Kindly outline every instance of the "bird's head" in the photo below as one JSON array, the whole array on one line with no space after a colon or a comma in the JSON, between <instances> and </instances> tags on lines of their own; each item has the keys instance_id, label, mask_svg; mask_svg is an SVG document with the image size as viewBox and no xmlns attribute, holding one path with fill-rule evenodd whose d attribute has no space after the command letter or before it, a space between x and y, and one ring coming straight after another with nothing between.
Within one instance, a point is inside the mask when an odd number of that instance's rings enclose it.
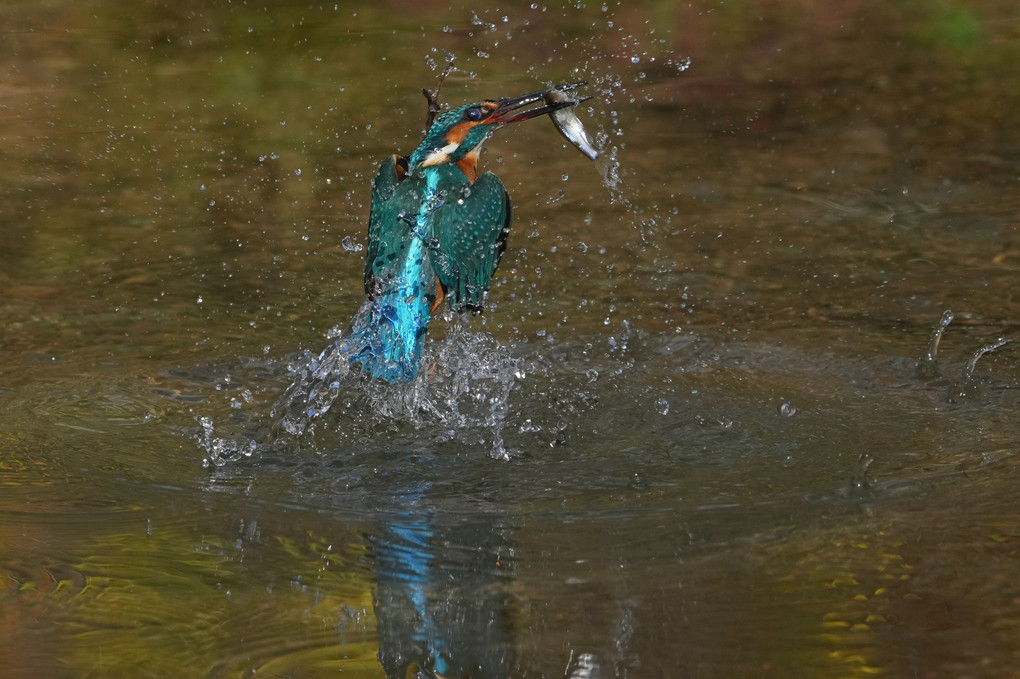
<instances>
[{"instance_id":1,"label":"bird's head","mask_svg":"<svg viewBox=\"0 0 1020 679\"><path fill-rule=\"evenodd\" d=\"M467 162L473 167L482 143L500 127L506 124L536 117L575 104L573 101L556 102L521 111L522 107L544 100L544 92L535 92L517 97L473 103L453 109L437 117L422 142L410 157L410 168L427 167L456 162L462 166Z\"/></svg>"}]
</instances>

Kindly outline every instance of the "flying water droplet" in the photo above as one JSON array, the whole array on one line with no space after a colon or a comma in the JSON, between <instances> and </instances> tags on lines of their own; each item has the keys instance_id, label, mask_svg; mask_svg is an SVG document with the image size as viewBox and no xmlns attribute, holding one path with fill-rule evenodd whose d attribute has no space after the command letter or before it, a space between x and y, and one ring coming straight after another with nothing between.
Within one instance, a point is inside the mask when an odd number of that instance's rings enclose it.
<instances>
[{"instance_id":1,"label":"flying water droplet","mask_svg":"<svg viewBox=\"0 0 1020 679\"><path fill-rule=\"evenodd\" d=\"M660 398L656 400L656 409L662 416L668 415L670 408L668 400L664 398Z\"/></svg>"},{"instance_id":2,"label":"flying water droplet","mask_svg":"<svg viewBox=\"0 0 1020 679\"><path fill-rule=\"evenodd\" d=\"M689 56L671 62L676 68L678 72L683 72L690 68L692 61Z\"/></svg>"},{"instance_id":3,"label":"flying water droplet","mask_svg":"<svg viewBox=\"0 0 1020 679\"><path fill-rule=\"evenodd\" d=\"M341 244L345 251L352 252L359 252L363 250L363 244L357 242L349 236L346 236L342 239Z\"/></svg>"},{"instance_id":4,"label":"flying water droplet","mask_svg":"<svg viewBox=\"0 0 1020 679\"><path fill-rule=\"evenodd\" d=\"M778 408L778 411L781 416L785 418L793 417L797 413L797 409L789 402L782 402Z\"/></svg>"},{"instance_id":5,"label":"flying water droplet","mask_svg":"<svg viewBox=\"0 0 1020 679\"><path fill-rule=\"evenodd\" d=\"M572 660L567 666L571 669L567 679L597 679L601 675L599 663L595 655L590 653L580 653L575 660Z\"/></svg>"}]
</instances>

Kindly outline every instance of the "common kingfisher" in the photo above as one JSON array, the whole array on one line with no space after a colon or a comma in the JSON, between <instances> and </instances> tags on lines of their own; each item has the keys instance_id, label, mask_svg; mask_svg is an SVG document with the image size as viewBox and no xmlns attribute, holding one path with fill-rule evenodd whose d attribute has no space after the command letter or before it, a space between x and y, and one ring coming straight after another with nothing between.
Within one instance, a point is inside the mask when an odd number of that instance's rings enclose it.
<instances>
[{"instance_id":1,"label":"common kingfisher","mask_svg":"<svg viewBox=\"0 0 1020 679\"><path fill-rule=\"evenodd\" d=\"M501 126L561 110L579 103L569 99L550 101L547 90L514 97L467 104L437 116L421 143L408 157L392 155L382 163L373 183L364 275L365 302L339 341L341 351L373 377L393 383L410 381L418 374L427 325L445 298L455 312L481 311L494 273L505 250L512 214L510 199L502 182L494 173L477 174L481 145ZM519 110L538 101L545 105L525 110ZM572 89L579 84L557 86L556 90Z\"/></svg>"}]
</instances>

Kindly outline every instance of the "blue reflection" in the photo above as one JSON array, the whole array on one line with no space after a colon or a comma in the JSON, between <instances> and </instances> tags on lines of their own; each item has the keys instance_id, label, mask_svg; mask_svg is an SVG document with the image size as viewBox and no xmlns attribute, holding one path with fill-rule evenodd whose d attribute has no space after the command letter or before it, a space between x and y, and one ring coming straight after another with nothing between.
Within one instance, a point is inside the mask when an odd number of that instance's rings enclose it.
<instances>
[{"instance_id":1,"label":"blue reflection","mask_svg":"<svg viewBox=\"0 0 1020 679\"><path fill-rule=\"evenodd\" d=\"M400 497L406 512L380 524L378 535L372 536L377 574L375 602L380 662L390 678L464 677L468 676L507 677L513 659L507 620L507 592L512 570L506 559L507 548L500 517L485 513L475 516L440 517L424 505L424 491Z\"/></svg>"}]
</instances>

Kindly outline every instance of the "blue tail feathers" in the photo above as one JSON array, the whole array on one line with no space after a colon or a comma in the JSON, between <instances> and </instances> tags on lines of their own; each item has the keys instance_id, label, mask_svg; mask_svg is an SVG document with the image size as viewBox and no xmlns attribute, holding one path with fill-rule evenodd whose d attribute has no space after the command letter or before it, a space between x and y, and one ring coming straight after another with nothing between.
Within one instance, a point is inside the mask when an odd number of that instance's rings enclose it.
<instances>
[{"instance_id":1,"label":"blue tail feathers","mask_svg":"<svg viewBox=\"0 0 1020 679\"><path fill-rule=\"evenodd\" d=\"M352 363L358 363L373 378L380 378L390 383L411 381L417 375L420 365L426 331L430 317L431 295L421 294L421 290L393 289L365 302L353 320L349 329L339 341L339 345Z\"/></svg>"}]
</instances>

